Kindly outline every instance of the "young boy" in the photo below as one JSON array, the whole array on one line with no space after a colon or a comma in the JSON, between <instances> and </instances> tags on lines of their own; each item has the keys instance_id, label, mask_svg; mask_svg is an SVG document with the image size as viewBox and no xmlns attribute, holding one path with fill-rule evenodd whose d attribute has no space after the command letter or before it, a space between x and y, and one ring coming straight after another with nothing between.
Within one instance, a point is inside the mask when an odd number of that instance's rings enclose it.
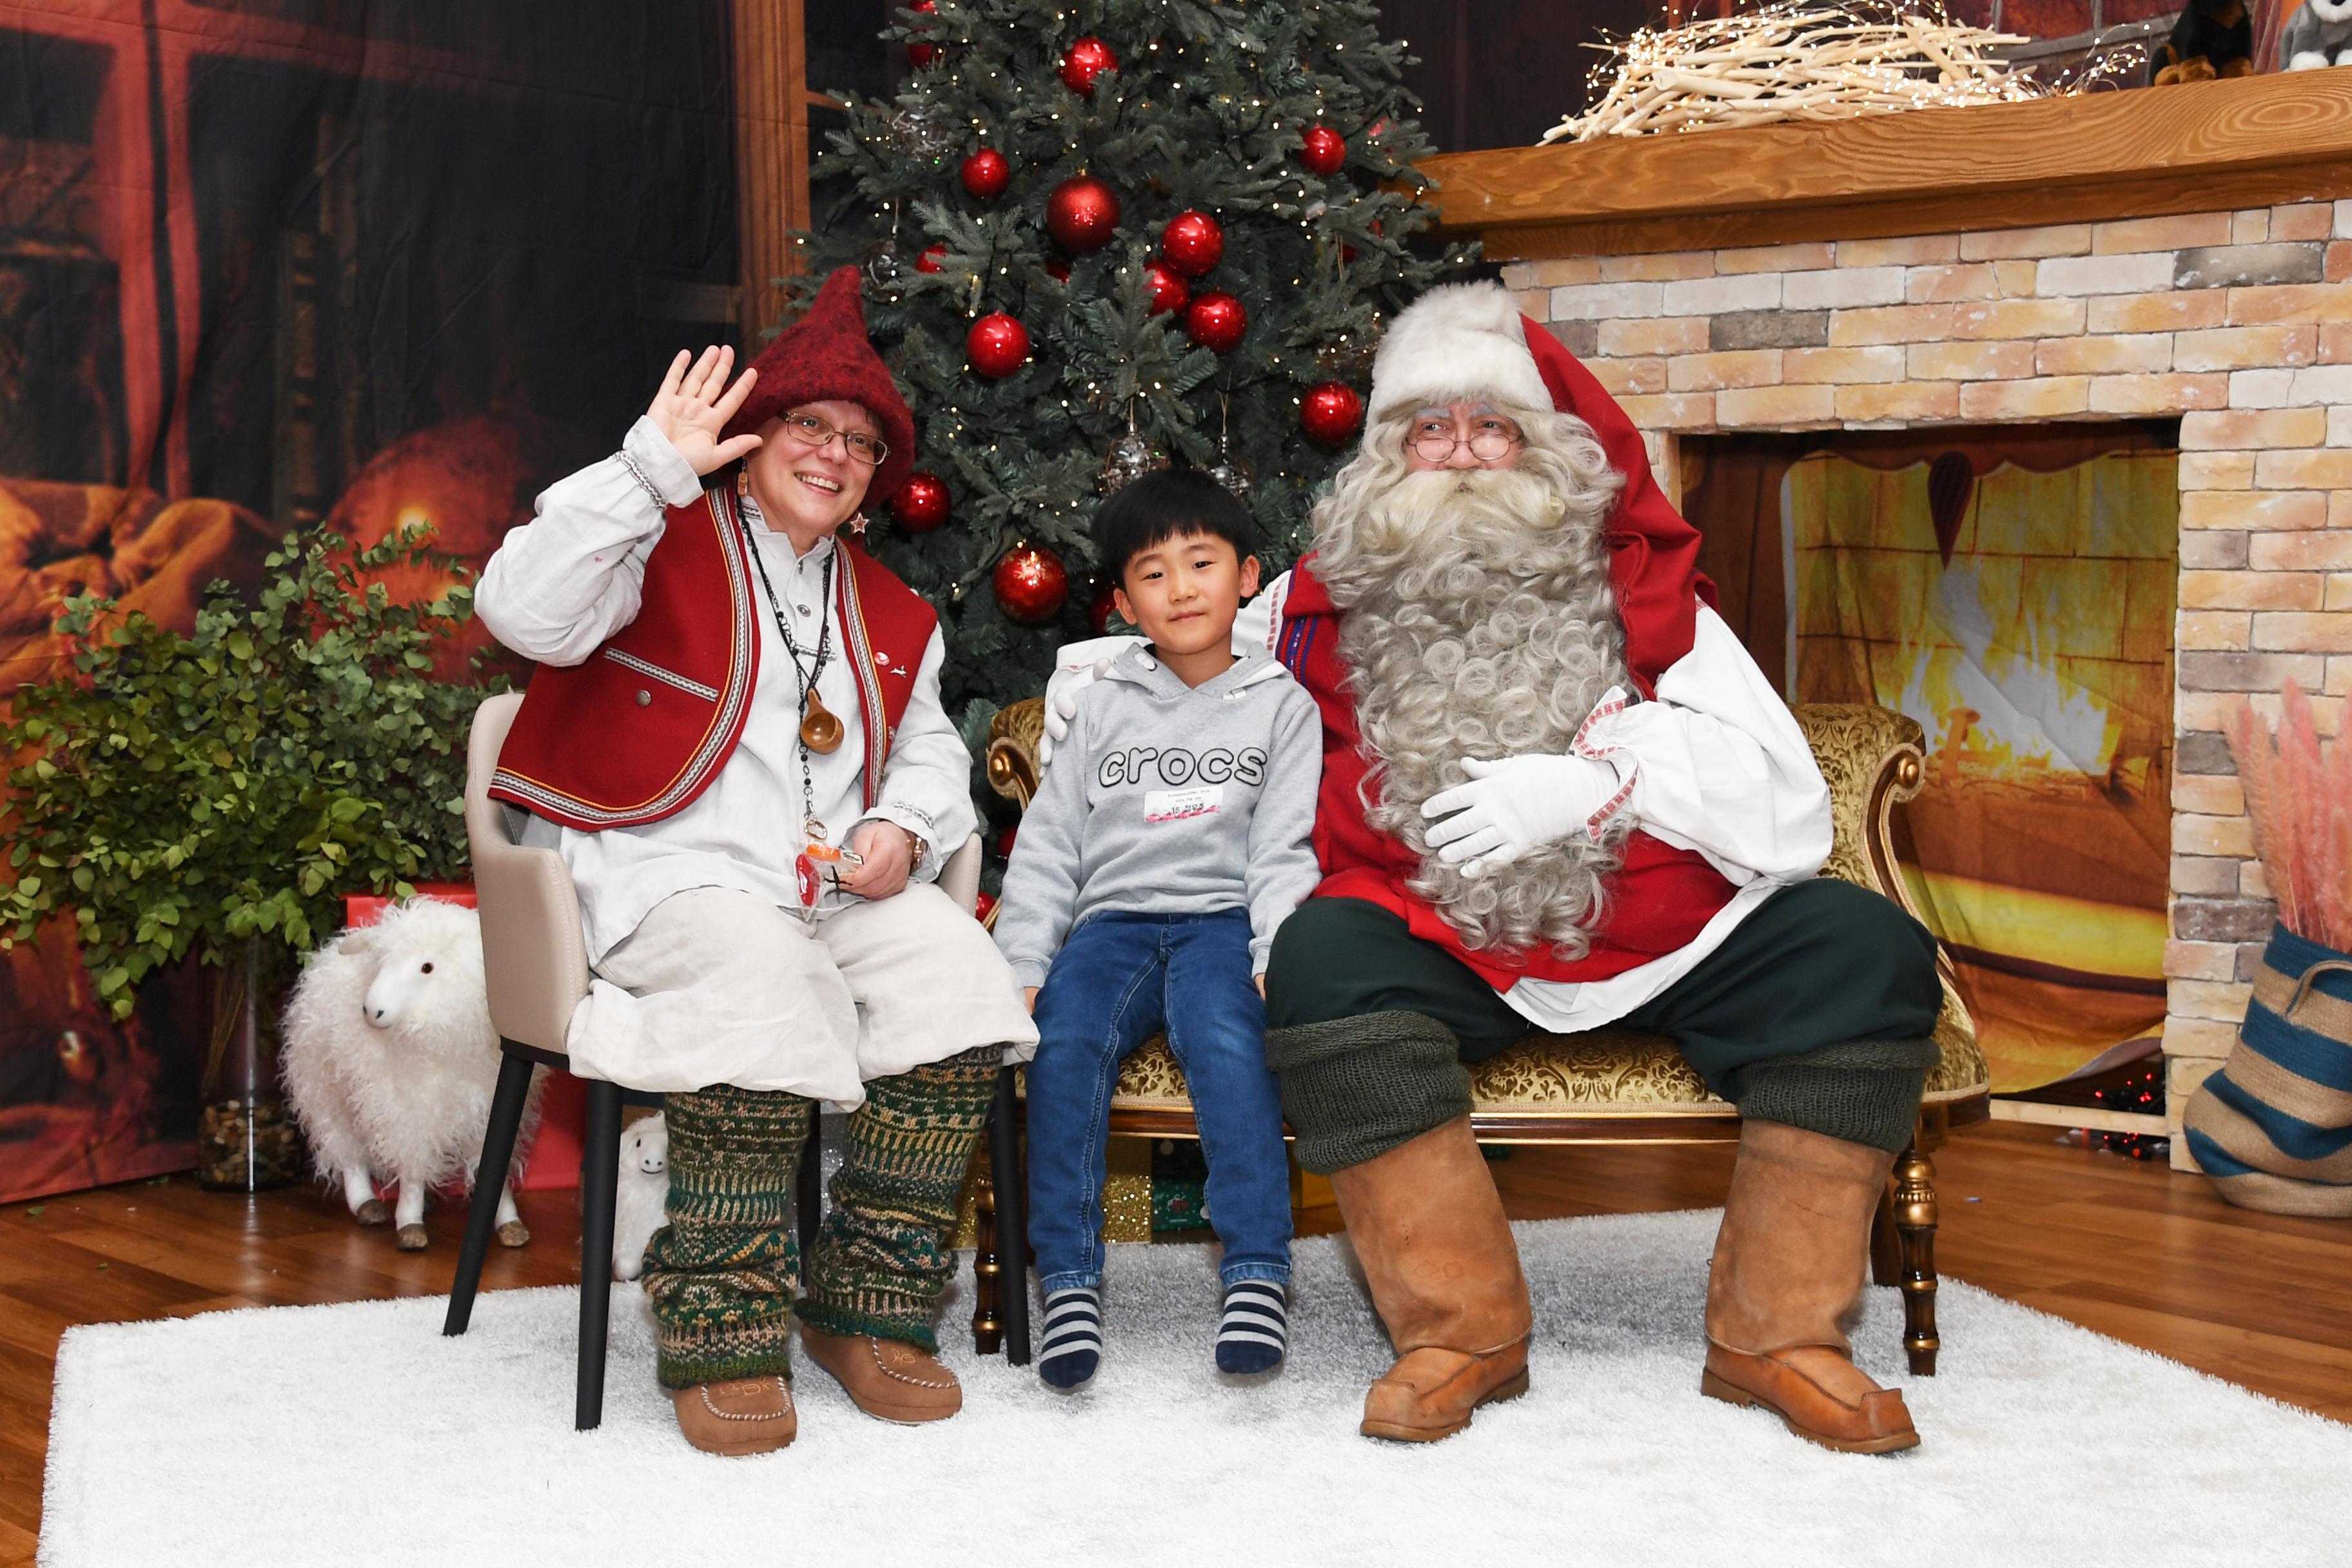
<instances>
[{"instance_id":1,"label":"young boy","mask_svg":"<svg viewBox=\"0 0 2352 1568\"><path fill-rule=\"evenodd\" d=\"M1259 584L1249 515L1222 486L1194 471L1161 471L1129 484L1100 508L1094 529L1099 560L1118 575L1115 606L1150 640L1126 651L1086 693L1022 826L1003 885L994 935L1034 1009L1041 1042L1027 1072L1031 1234L1046 1304L1038 1369L1049 1386L1076 1389L1094 1375L1102 1352L1100 1234L1108 1107L1120 1060L1161 1028L1186 1078L1207 1163L1207 1212L1223 1243L1223 1304L1214 1356L1221 1372L1265 1373L1285 1354L1290 1219L1280 1100L1263 1052L1265 972L1276 927L1320 879L1310 837L1321 768L1319 720L1313 701L1276 662L1231 649L1237 607Z\"/></svg>"}]
</instances>

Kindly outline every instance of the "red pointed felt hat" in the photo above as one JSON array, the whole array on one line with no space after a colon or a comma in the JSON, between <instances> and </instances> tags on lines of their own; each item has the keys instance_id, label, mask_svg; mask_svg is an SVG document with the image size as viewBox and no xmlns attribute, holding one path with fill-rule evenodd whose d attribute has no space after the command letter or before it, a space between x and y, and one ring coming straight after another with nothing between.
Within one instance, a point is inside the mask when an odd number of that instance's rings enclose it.
<instances>
[{"instance_id":1,"label":"red pointed felt hat","mask_svg":"<svg viewBox=\"0 0 2352 1568\"><path fill-rule=\"evenodd\" d=\"M871 415L888 450L868 487L864 505L870 510L887 503L911 468L916 441L913 418L890 374L869 340L864 321L860 274L856 268L842 267L831 274L803 317L773 337L753 364L760 375L751 395L726 428L725 436L758 432L769 420L795 406L821 400L845 400L860 404Z\"/></svg>"}]
</instances>

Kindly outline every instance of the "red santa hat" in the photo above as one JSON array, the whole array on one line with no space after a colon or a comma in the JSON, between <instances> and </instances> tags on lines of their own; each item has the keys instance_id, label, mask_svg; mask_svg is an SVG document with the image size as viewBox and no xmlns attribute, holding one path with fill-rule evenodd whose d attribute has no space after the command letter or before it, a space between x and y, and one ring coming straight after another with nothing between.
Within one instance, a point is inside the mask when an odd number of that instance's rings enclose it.
<instances>
[{"instance_id":1,"label":"red santa hat","mask_svg":"<svg viewBox=\"0 0 2352 1568\"><path fill-rule=\"evenodd\" d=\"M1467 399L1486 399L1535 408L1551 406L1552 399L1532 353L1516 301L1499 282L1477 281L1438 286L1423 295L1389 324L1375 357L1368 427L1388 415Z\"/></svg>"},{"instance_id":2,"label":"red santa hat","mask_svg":"<svg viewBox=\"0 0 2352 1568\"><path fill-rule=\"evenodd\" d=\"M868 510L886 504L910 470L917 439L912 416L890 374L868 339L863 315L860 273L846 266L833 272L800 320L777 333L753 363L760 375L750 396L725 429L725 437L758 432L769 420L798 405L826 399L856 402L871 415L888 450L870 482L864 502Z\"/></svg>"}]
</instances>

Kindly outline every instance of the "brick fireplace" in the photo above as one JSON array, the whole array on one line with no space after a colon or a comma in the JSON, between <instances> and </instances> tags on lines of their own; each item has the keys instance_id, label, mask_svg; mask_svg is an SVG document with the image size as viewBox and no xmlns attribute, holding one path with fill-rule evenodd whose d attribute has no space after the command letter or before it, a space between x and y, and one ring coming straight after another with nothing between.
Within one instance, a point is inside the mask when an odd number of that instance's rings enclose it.
<instances>
[{"instance_id":1,"label":"brick fireplace","mask_svg":"<svg viewBox=\"0 0 2352 1568\"><path fill-rule=\"evenodd\" d=\"M2178 419L2179 529L2165 1056L2173 1127L2187 1094L2229 1050L2272 914L2221 730L2242 700L2273 712L2288 677L2314 694L2330 733L2352 689L2352 102L2344 85L2268 78L2053 103L1928 111L1873 121L1465 156L1435 164L1449 226L1482 234L1526 310L1584 359L1648 435L1654 464L1671 489L1685 438L1714 434ZM2252 142L2243 120L2275 147L2281 112L2314 121L2284 138L2303 155L2294 167L2231 163ZM1748 172L1746 185L1676 180L1704 166Z\"/></svg>"}]
</instances>

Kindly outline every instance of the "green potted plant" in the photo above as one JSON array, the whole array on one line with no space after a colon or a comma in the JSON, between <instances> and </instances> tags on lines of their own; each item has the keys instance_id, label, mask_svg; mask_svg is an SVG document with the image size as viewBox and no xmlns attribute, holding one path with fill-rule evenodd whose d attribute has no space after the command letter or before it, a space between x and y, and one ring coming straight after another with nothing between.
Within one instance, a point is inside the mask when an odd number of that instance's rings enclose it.
<instances>
[{"instance_id":1,"label":"green potted plant","mask_svg":"<svg viewBox=\"0 0 2352 1568\"><path fill-rule=\"evenodd\" d=\"M277 1089L276 1007L303 953L338 925L341 897L361 889L407 897L417 880L457 877L467 864L462 816L466 740L474 707L507 683L436 679L434 657L471 616L470 574L416 533L398 533L365 549L325 531L288 538L256 603L216 583L189 635L89 596L69 600L57 626L73 656L57 680L20 689L0 738L16 762L0 845L15 881L0 890L0 949L31 939L48 916L69 910L100 1001L127 1017L144 977L192 955L215 970L214 1015L199 1127L199 1178L209 1186L250 1191L300 1177L299 1145ZM400 603L377 578L420 566L443 586L428 603Z\"/></svg>"}]
</instances>

